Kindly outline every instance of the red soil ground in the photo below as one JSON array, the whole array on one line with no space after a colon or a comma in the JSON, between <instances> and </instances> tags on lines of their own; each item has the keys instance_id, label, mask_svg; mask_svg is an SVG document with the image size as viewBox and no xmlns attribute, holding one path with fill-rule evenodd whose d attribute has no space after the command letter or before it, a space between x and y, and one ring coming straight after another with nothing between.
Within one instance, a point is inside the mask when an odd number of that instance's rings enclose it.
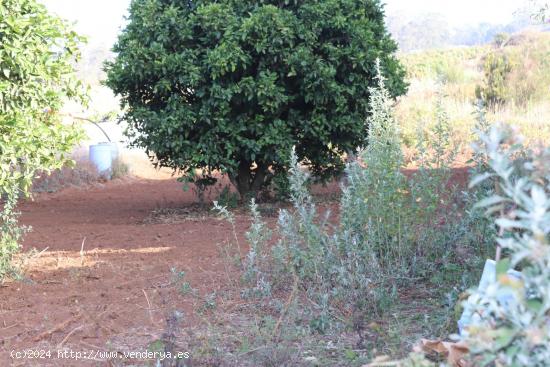
<instances>
[{"instance_id":1,"label":"red soil ground","mask_svg":"<svg viewBox=\"0 0 550 367\"><path fill-rule=\"evenodd\" d=\"M175 179L163 180L130 179L89 188L70 188L54 194L42 194L20 206L22 223L34 229L26 235L23 246L24 278L0 285L0 366L149 366L139 359L131 363L105 358L91 360L59 359L56 351L63 350L76 352L103 351L127 352L144 350L151 342L163 337L166 332L166 318L176 310L184 314L177 341L200 346L203 341L192 329L206 320L196 313L202 299L181 293L181 280L175 281L170 268L185 272L185 279L202 296L215 292L222 294L238 276L227 268L228 260L222 253L222 245L234 239L230 223L207 214L209 210L193 211L196 201L192 192L184 192ZM10 352L26 350L51 351L53 357L44 359L13 359ZM157 209L189 208L191 215L186 217L168 215L160 220L149 220ZM219 297L217 310L237 309L241 300ZM248 215L236 215L236 231L241 237L249 226ZM315 193L324 201L339 189L334 184L327 188L316 188ZM466 169L458 169L452 181L464 185ZM328 202L328 206L335 207L335 202ZM29 256L32 248L38 251ZM272 225L276 218L268 218ZM245 241L241 238L243 249Z\"/></svg>"},{"instance_id":2,"label":"red soil ground","mask_svg":"<svg viewBox=\"0 0 550 367\"><path fill-rule=\"evenodd\" d=\"M228 277L219 245L229 241L232 235L230 223L213 217L184 219L159 223L146 221L153 211L160 208L179 208L192 206L195 201L192 192L183 192L181 185L173 180L130 180L88 189L71 188L58 193L39 195L35 201L21 204L22 223L33 228L24 241L24 253L34 248L41 252L25 259L24 279L0 285L0 366L53 366L122 365L111 361L79 361L67 359L57 359L57 350L87 351L91 350L120 351L142 350L165 332L165 318L175 310L183 312L185 325L192 323L196 306L192 297L183 297L170 272L171 267L185 272L185 279L202 294L220 290L227 282ZM9 356L12 350L19 351L27 349L52 351L52 359L14 359ZM249 224L246 216L238 216L236 223L238 233L243 233Z\"/></svg>"}]
</instances>

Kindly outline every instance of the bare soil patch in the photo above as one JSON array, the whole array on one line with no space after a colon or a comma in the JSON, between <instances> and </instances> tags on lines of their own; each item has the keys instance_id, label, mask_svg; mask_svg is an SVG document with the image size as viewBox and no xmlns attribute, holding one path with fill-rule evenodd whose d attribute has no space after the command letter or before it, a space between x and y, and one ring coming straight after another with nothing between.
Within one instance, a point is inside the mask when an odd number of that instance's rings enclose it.
<instances>
[{"instance_id":1,"label":"bare soil patch","mask_svg":"<svg viewBox=\"0 0 550 367\"><path fill-rule=\"evenodd\" d=\"M23 224L32 226L33 230L25 238L23 251L37 250L34 256L26 259L24 279L7 283L0 287L0 366L63 366L108 365L106 360L89 361L28 359L12 360L9 356L10 350L35 349L70 349L74 351L99 350L120 352L143 349L167 332L166 320L175 310L183 314L180 333L195 323L197 305L193 298L183 296L171 269L185 273L185 281L189 282L198 294L222 293L228 276L219 245L227 241L232 234L229 224L212 216L193 211L195 200L190 192L183 192L181 185L173 180L130 180L111 183L86 189L70 188L54 194L41 194L32 202L23 203L20 207ZM194 220L158 220L145 220L165 208L181 208L183 212L191 210ZM236 216L237 233L244 233L249 223L247 216Z\"/></svg>"}]
</instances>

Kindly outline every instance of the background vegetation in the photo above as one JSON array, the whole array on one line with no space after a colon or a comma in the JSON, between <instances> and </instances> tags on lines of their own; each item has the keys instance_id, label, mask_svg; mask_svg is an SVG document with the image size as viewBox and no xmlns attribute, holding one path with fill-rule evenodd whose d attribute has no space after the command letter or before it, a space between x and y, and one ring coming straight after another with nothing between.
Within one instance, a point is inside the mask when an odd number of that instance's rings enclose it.
<instances>
[{"instance_id":1,"label":"background vegetation","mask_svg":"<svg viewBox=\"0 0 550 367\"><path fill-rule=\"evenodd\" d=\"M399 101L396 107L396 115L402 124L402 133L407 147L413 150L418 135L417 131L434 125L436 108L433 101L439 94L443 109L447 111L454 140L459 143L467 150L473 138L472 129L476 124L475 113L478 97L486 98L485 103L489 106L488 117L489 121L505 121L516 126L532 145L550 138L550 128L547 123L550 109L550 100L548 90L550 83L550 61L548 57L550 50L550 33L526 32L513 35L501 35L491 45L401 54L400 58L407 70L410 84L409 93ZM509 64L508 68L498 70L493 64L500 61ZM492 95L502 101L494 105L488 97ZM476 89L483 93L476 95Z\"/></svg>"}]
</instances>

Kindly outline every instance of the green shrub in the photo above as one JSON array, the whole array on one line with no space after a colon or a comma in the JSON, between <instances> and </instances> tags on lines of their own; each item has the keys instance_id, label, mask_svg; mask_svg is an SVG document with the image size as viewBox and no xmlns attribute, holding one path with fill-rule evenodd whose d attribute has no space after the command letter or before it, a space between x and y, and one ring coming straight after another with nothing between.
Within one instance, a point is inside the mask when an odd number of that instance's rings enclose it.
<instances>
[{"instance_id":1,"label":"green shrub","mask_svg":"<svg viewBox=\"0 0 550 367\"><path fill-rule=\"evenodd\" d=\"M217 198L217 201L219 205L230 209L235 209L238 205L239 197L238 199L238 194L234 192L232 192L230 186L226 185L222 189Z\"/></svg>"},{"instance_id":2,"label":"green shrub","mask_svg":"<svg viewBox=\"0 0 550 367\"><path fill-rule=\"evenodd\" d=\"M508 55L502 52L493 51L486 55L483 62L484 80L484 85L476 87L476 97L484 101L487 106L494 109L502 105L510 100L510 95L506 80L512 70L513 64Z\"/></svg>"},{"instance_id":3,"label":"green shrub","mask_svg":"<svg viewBox=\"0 0 550 367\"><path fill-rule=\"evenodd\" d=\"M278 201L287 201L290 195L290 184L288 178L288 173L286 169L282 170L275 174L271 181L267 194L273 197Z\"/></svg>"},{"instance_id":4,"label":"green shrub","mask_svg":"<svg viewBox=\"0 0 550 367\"><path fill-rule=\"evenodd\" d=\"M227 173L243 199L268 185L273 173L285 166L292 147L296 146L296 154L317 176L329 176L343 168L342 155L353 150L364 139L369 89L374 83L374 62L379 57L388 78L388 88L392 97L405 93L404 70L393 55L397 47L385 28L383 7L379 1L348 0L314 1L242 1L226 0L216 1L134 0L131 4L128 24L114 48L117 58L106 65L108 77L107 84L121 99L133 144L154 152L159 164L189 173L198 168Z\"/></svg>"},{"instance_id":5,"label":"green shrub","mask_svg":"<svg viewBox=\"0 0 550 367\"><path fill-rule=\"evenodd\" d=\"M37 171L47 172L63 166L69 159L68 155L76 142L80 137L79 131L73 127L61 124L57 111L67 99L76 99L82 95L81 85L74 78L74 67L79 58L78 44L83 40L72 31L64 21L47 13L45 7L34 0L7 0L0 2L0 197L1 203L0 280L13 271L10 265L12 257L19 249L19 241L23 232L17 225L18 214L15 209L18 199L29 194L31 185Z\"/></svg>"}]
</instances>

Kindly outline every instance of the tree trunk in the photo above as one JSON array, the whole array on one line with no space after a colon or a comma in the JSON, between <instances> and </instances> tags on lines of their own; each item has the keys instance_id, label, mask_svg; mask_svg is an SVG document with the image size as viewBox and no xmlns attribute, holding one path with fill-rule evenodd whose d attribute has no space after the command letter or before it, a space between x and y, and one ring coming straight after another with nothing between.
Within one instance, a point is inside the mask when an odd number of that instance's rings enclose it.
<instances>
[{"instance_id":1,"label":"tree trunk","mask_svg":"<svg viewBox=\"0 0 550 367\"><path fill-rule=\"evenodd\" d=\"M272 174L269 170L269 165L262 163L257 163L253 169L252 162L242 161L239 165L237 172L229 175L229 177L232 183L236 188L240 196L241 203L251 198L256 198L258 193L269 180Z\"/></svg>"}]
</instances>

